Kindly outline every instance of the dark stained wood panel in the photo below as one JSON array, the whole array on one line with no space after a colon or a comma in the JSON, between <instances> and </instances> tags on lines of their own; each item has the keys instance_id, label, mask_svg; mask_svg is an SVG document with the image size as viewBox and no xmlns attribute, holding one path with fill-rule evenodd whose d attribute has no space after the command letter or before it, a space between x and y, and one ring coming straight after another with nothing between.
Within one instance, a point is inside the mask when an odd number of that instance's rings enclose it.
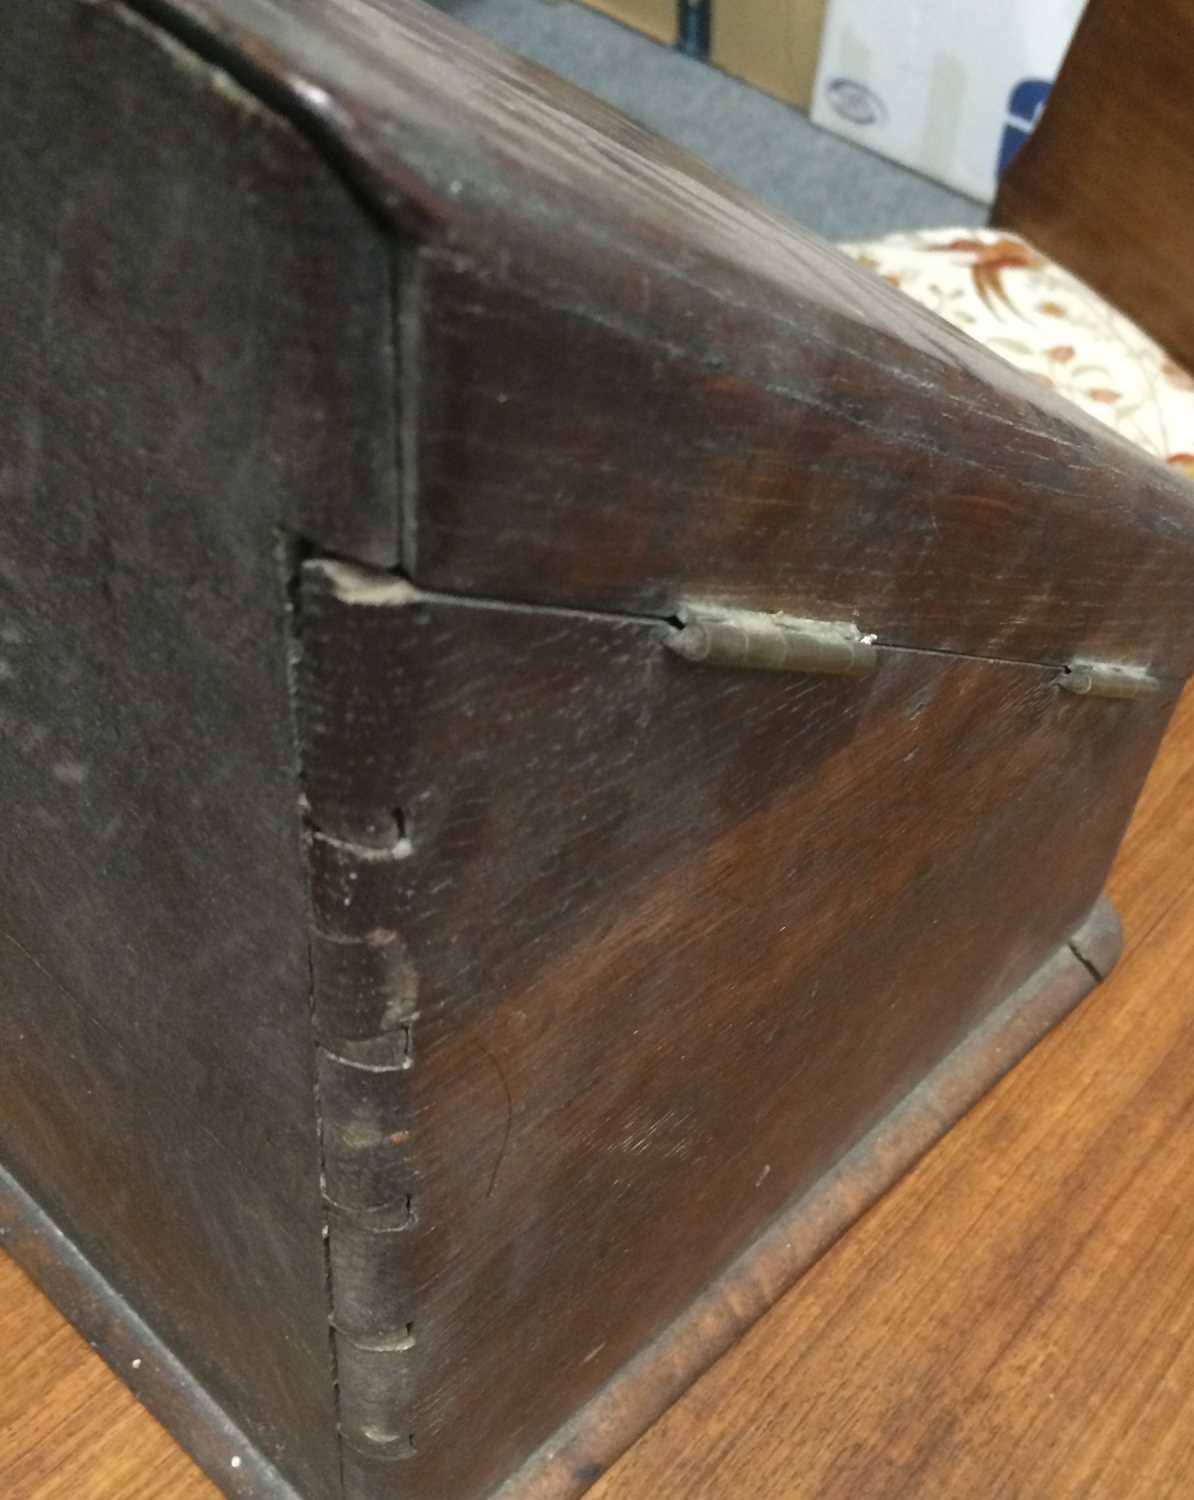
<instances>
[{"instance_id":1,"label":"dark stained wood panel","mask_svg":"<svg viewBox=\"0 0 1194 1500\"><path fill-rule=\"evenodd\" d=\"M306 924L297 818L298 785L286 674L281 527L297 528L385 564L397 555L388 246L304 140L237 86L118 6L3 4L0 65L0 763L0 1156L192 1369L316 1500L334 1496L338 1479L315 1139Z\"/></svg>"},{"instance_id":2,"label":"dark stained wood panel","mask_svg":"<svg viewBox=\"0 0 1194 1500\"><path fill-rule=\"evenodd\" d=\"M514 1471L835 1169L923 1084L968 1101L1004 1064L968 1049L1029 992L1048 1003L1021 1025L1021 1045L1095 981L1081 934L1193 650L1192 510L1177 480L629 123L412 4L52 0L43 13L1 0L17 19L0 64L0 186L16 229L0 245L0 797L5 809L0 1039L3 1160L41 1207L0 1176L0 1211L25 1259L73 1285L79 1320L122 1361L141 1330L180 1355L171 1415L213 1473L231 1420L248 1455L230 1490L267 1500L477 1500ZM817 614L878 636L879 672L860 681L694 667L667 650L673 612L700 602ZM1155 669L1158 697L1115 703L1060 693L1055 663L1075 654ZM907 1152L851 1199L856 1213L911 1160Z\"/></svg>"},{"instance_id":3,"label":"dark stained wood panel","mask_svg":"<svg viewBox=\"0 0 1194 1500\"><path fill-rule=\"evenodd\" d=\"M1094 653L1183 675L1194 663L1186 616L1194 600L1194 521L1185 484L897 292L611 110L412 0L295 7L276 0L146 0L144 4L293 113L391 221L433 250L423 291L409 290L402 335L413 362L403 423L408 570L424 586L504 598L670 614L685 597L849 619L893 643L1041 661Z\"/></svg>"},{"instance_id":4,"label":"dark stained wood panel","mask_svg":"<svg viewBox=\"0 0 1194 1500\"><path fill-rule=\"evenodd\" d=\"M1097 894L1170 706L1073 699L1043 669L888 650L869 681L716 670L679 661L656 623L453 601L338 565L311 564L301 621L305 781L315 828L368 828L383 811L398 818L404 837L387 851L314 837L315 922L357 984L332 984L323 1095L327 1183L349 1222L330 1226L337 1325L357 1341L413 1328L415 1341L359 1377L399 1406L415 1451L402 1467L419 1493L485 1494L692 1299L794 1195L812 1183L1078 927ZM391 1217L404 1192L414 1200L401 1226ZM386 1073L401 1029L403 1062ZM370 1235L388 1205L390 1234Z\"/></svg>"},{"instance_id":5,"label":"dark stained wood panel","mask_svg":"<svg viewBox=\"0 0 1194 1500\"><path fill-rule=\"evenodd\" d=\"M1180 1185L1193 1157L1194 1043L1185 978L1192 958L1190 842L1194 833L1194 697L1180 706L1112 874L1111 888L1127 927L1127 957L1109 983L943 1140L902 1187L863 1220L592 1492L592 1500L752 1500L771 1493L811 1500L998 1493L1019 1500L1179 1500L1194 1484L1194 1372L1190 1368L1194 1270L1194 1199ZM212 1500L216 1492L110 1371L8 1260L0 1260L0 1338L10 1354L0 1378L0 1482L27 1500Z\"/></svg>"},{"instance_id":6,"label":"dark stained wood panel","mask_svg":"<svg viewBox=\"0 0 1194 1500\"><path fill-rule=\"evenodd\" d=\"M1190 159L1194 151L1194 11L1185 0L1152 0L1145 6L1122 0L1091 0L1040 123L1003 180L994 213L995 222L1018 230L1135 320L1187 367L1194 368L1194 221L1189 188Z\"/></svg>"},{"instance_id":7,"label":"dark stained wood panel","mask_svg":"<svg viewBox=\"0 0 1194 1500\"><path fill-rule=\"evenodd\" d=\"M594 1488L590 1500L747 1500L780 1493L798 1500L951 1500L963 1494L1012 1500L1179 1500L1194 1489L1194 1202L1185 1186L1194 1160L1194 1046L1189 979L1194 956L1194 878L1188 854L1194 830L1194 696L1185 696L1109 883L1128 933L1126 955L1111 979L949 1134L917 1171L860 1222L791 1294Z\"/></svg>"}]
</instances>

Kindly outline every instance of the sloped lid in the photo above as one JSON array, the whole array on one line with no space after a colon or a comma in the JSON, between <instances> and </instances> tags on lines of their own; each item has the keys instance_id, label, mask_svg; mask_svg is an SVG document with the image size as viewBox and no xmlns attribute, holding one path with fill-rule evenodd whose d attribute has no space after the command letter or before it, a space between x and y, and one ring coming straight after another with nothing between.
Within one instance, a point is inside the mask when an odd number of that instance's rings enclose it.
<instances>
[{"instance_id":1,"label":"sloped lid","mask_svg":"<svg viewBox=\"0 0 1194 1500\"><path fill-rule=\"evenodd\" d=\"M578 91L412 0L343 0L299 7L288 0L145 0L141 3L305 128L412 251L400 256L399 336L407 508L403 569L423 587L610 611L670 615L694 600L845 621L892 644L1038 662L1097 656L1183 676L1194 666L1194 490L812 236L782 222L704 167Z\"/></svg>"}]
</instances>

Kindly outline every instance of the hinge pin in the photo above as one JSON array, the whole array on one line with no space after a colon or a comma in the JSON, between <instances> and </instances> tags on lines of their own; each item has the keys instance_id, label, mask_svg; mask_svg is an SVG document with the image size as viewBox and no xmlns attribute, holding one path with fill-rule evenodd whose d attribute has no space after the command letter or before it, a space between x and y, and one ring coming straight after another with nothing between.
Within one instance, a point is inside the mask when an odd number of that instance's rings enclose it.
<instances>
[{"instance_id":1,"label":"hinge pin","mask_svg":"<svg viewBox=\"0 0 1194 1500\"><path fill-rule=\"evenodd\" d=\"M1162 693L1162 685L1159 679L1141 668L1107 663L1075 661L1068 666L1057 680L1057 686L1075 695L1124 700L1142 700L1152 698Z\"/></svg>"},{"instance_id":2,"label":"hinge pin","mask_svg":"<svg viewBox=\"0 0 1194 1500\"><path fill-rule=\"evenodd\" d=\"M711 666L862 677L874 672L879 660L875 646L852 625L793 618L789 616L739 610L686 607L678 614L682 625L668 633L667 646L687 661Z\"/></svg>"}]
</instances>

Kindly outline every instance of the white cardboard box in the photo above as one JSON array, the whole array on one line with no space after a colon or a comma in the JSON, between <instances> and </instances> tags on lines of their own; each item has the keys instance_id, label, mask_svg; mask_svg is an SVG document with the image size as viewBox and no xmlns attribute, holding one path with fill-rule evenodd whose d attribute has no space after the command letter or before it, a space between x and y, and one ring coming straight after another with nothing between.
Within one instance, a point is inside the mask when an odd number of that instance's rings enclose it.
<instances>
[{"instance_id":1,"label":"white cardboard box","mask_svg":"<svg viewBox=\"0 0 1194 1500\"><path fill-rule=\"evenodd\" d=\"M999 173L1034 124L1081 16L1086 0L830 0L813 99L813 121L979 200L993 199Z\"/></svg>"}]
</instances>

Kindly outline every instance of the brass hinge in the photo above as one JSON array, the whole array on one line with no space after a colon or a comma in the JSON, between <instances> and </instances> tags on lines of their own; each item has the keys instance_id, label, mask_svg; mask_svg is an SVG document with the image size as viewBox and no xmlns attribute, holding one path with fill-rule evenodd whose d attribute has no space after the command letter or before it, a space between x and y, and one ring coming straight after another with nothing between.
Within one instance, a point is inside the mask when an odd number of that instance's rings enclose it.
<instances>
[{"instance_id":1,"label":"brass hinge","mask_svg":"<svg viewBox=\"0 0 1194 1500\"><path fill-rule=\"evenodd\" d=\"M1075 661L1065 668L1057 680L1057 686L1075 695L1127 700L1139 700L1153 698L1162 692L1160 680L1142 668L1099 662Z\"/></svg>"},{"instance_id":2,"label":"brass hinge","mask_svg":"<svg viewBox=\"0 0 1194 1500\"><path fill-rule=\"evenodd\" d=\"M795 618L784 614L685 606L679 614L680 625L667 636L667 647L687 661L711 666L862 677L874 672L879 656L871 638L865 637L853 625Z\"/></svg>"}]
</instances>

